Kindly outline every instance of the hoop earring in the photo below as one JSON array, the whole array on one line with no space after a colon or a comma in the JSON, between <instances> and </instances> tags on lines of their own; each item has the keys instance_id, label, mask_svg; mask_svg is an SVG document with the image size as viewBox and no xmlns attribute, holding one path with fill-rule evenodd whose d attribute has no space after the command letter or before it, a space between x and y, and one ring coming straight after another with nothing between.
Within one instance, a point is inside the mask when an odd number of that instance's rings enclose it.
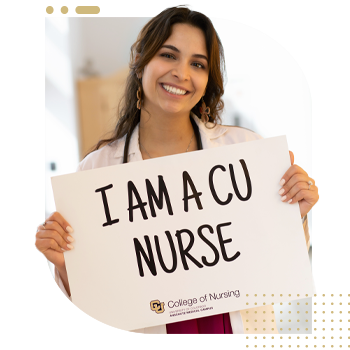
<instances>
[{"instance_id":1,"label":"hoop earring","mask_svg":"<svg viewBox=\"0 0 350 350\"><path fill-rule=\"evenodd\" d=\"M210 107L207 107L204 101L203 96L202 99L202 105L199 109L199 110L201 114L201 118L202 120L205 124L208 123L209 119L210 109Z\"/></svg>"},{"instance_id":2,"label":"hoop earring","mask_svg":"<svg viewBox=\"0 0 350 350\"><path fill-rule=\"evenodd\" d=\"M140 85L137 91L137 100L138 98L137 103L137 109L141 110L141 87Z\"/></svg>"}]
</instances>

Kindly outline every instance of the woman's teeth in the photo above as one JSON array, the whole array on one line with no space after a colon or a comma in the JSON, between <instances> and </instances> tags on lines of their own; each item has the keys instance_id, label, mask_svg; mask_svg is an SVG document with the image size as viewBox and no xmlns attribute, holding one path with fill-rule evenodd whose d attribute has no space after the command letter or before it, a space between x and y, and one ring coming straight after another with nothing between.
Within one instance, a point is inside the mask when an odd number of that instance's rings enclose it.
<instances>
[{"instance_id":1,"label":"woman's teeth","mask_svg":"<svg viewBox=\"0 0 350 350\"><path fill-rule=\"evenodd\" d=\"M182 90L171 86L162 84L163 88L167 91L173 94L178 95L182 95L186 94L187 91L186 90Z\"/></svg>"}]
</instances>

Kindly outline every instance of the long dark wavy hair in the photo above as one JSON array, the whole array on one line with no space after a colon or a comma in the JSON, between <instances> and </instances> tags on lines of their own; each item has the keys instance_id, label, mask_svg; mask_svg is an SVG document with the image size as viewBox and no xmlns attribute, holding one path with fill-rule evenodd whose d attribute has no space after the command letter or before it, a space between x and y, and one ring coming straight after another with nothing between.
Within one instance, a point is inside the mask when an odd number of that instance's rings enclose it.
<instances>
[{"instance_id":1,"label":"long dark wavy hair","mask_svg":"<svg viewBox=\"0 0 350 350\"><path fill-rule=\"evenodd\" d=\"M99 149L102 145L109 144L122 137L126 134L130 135L140 120L140 111L137 107L137 91L140 86L142 90L142 84L138 77L145 67L156 54L166 40L170 37L172 26L178 23L191 25L202 30L205 37L208 54L208 60L209 76L205 95L203 98L206 105L210 107L210 114L209 121L215 125L221 121L220 116L224 106L224 103L221 98L224 93L224 86L225 68L224 51L219 37L210 19L203 14L189 9L183 6L179 6L166 9L148 22L143 28L139 34L136 42L132 45L129 65L130 71L127 78L125 92L119 104L118 121L111 137L109 138L100 140L94 147L92 151ZM191 110L200 118L201 100Z\"/></svg>"}]
</instances>

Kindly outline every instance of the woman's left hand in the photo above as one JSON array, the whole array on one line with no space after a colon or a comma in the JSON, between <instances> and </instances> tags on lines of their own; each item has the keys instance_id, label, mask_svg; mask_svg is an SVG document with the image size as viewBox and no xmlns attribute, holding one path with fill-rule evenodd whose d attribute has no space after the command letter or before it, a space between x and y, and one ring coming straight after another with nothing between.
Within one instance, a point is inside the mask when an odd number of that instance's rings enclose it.
<instances>
[{"instance_id":1,"label":"woman's left hand","mask_svg":"<svg viewBox=\"0 0 350 350\"><path fill-rule=\"evenodd\" d=\"M301 217L305 216L317 202L319 198L317 185L316 187L315 182L312 178L311 179L308 175L302 168L294 164L294 157L293 153L289 150L291 162L291 166L283 176L280 182L280 184L282 187L279 192L281 196L281 200L290 204L299 203ZM313 185L309 185L309 181L311 181Z\"/></svg>"}]
</instances>

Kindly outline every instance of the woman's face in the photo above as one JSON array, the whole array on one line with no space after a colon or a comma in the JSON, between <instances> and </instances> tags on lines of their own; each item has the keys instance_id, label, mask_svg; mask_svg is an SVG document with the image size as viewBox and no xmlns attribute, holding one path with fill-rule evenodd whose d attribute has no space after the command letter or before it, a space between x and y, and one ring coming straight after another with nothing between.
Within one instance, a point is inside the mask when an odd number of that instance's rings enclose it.
<instances>
[{"instance_id":1,"label":"woman's face","mask_svg":"<svg viewBox=\"0 0 350 350\"><path fill-rule=\"evenodd\" d=\"M204 35L201 29L185 24L173 24L171 35L164 43L157 53L145 67L142 76L143 94L144 108L151 113L182 114L189 114L190 110L195 106L204 94L208 80L208 55Z\"/></svg>"}]
</instances>

